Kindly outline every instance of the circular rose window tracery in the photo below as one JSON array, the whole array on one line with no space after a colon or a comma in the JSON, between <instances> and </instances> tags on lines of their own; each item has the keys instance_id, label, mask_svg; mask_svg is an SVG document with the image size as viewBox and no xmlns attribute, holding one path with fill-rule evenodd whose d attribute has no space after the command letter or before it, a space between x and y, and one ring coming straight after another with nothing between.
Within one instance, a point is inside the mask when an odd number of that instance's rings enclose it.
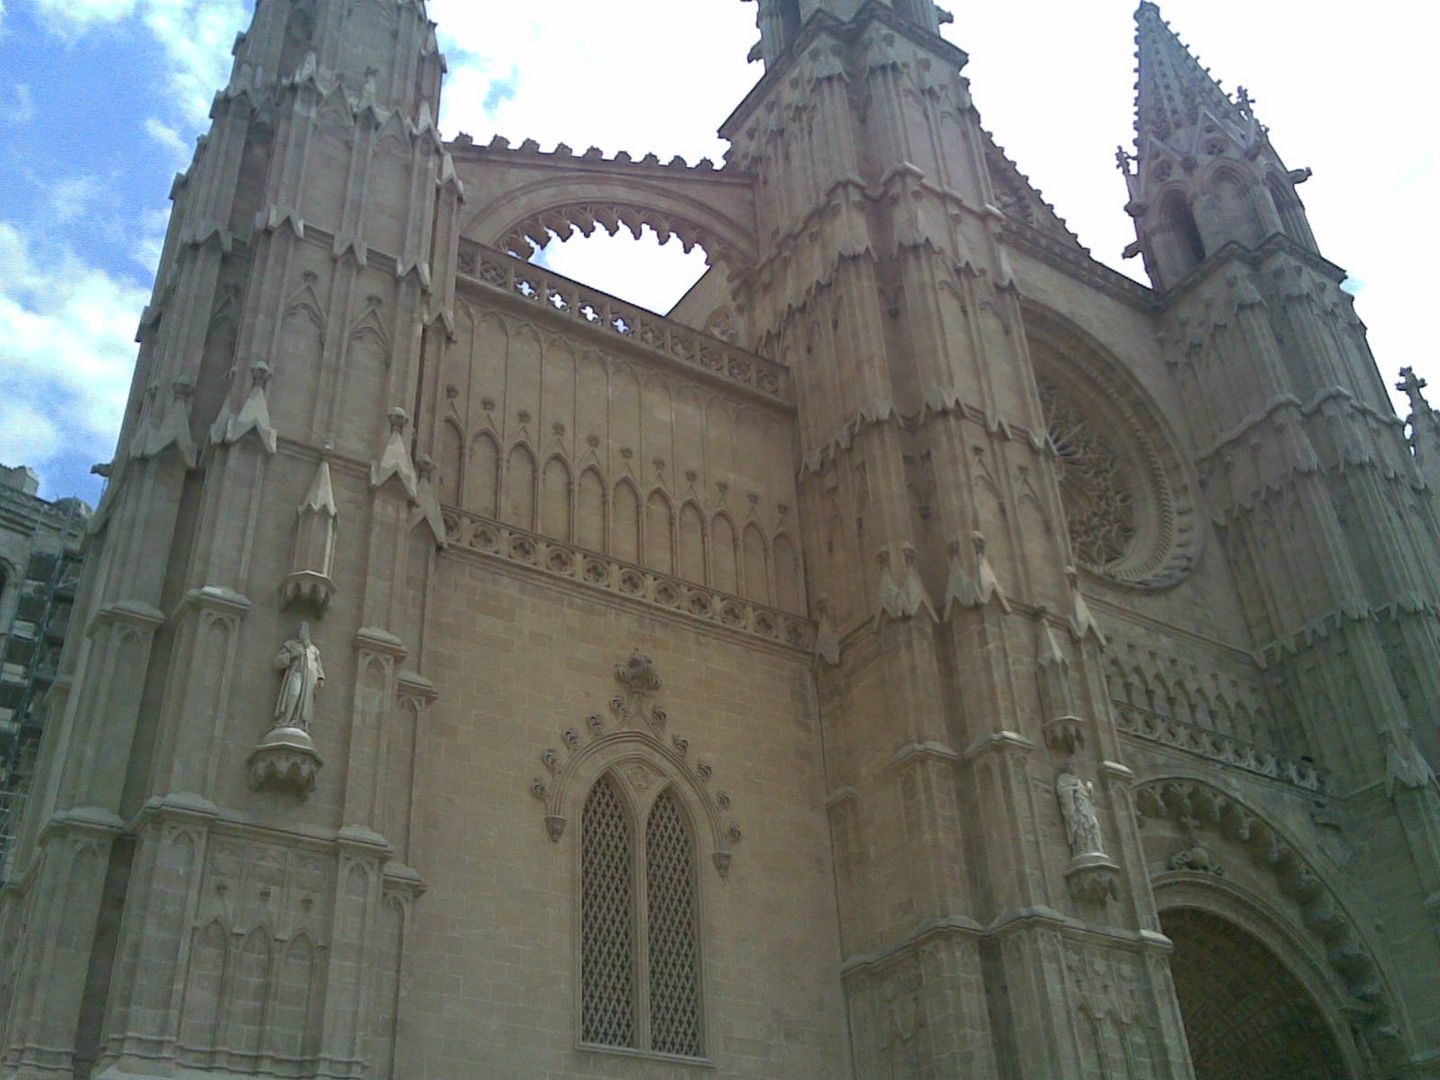
<instances>
[{"instance_id":1,"label":"circular rose window tracery","mask_svg":"<svg viewBox=\"0 0 1440 1080\"><path fill-rule=\"evenodd\" d=\"M1122 562L1130 552L1137 538L1135 497L1122 471L1121 457L1092 426L1084 414L1076 410L1053 381L1040 380L1039 391L1051 441L1058 457L1061 494L1075 558L1089 567L1101 569Z\"/></svg>"},{"instance_id":2,"label":"circular rose window tracery","mask_svg":"<svg viewBox=\"0 0 1440 1080\"><path fill-rule=\"evenodd\" d=\"M1086 340L1027 311L1030 347L1050 442L1056 456L1060 489L1074 560L1087 571L1120 584L1147 589L1165 588L1178 582L1195 562L1197 539L1188 471L1162 421L1125 371Z\"/></svg>"}]
</instances>

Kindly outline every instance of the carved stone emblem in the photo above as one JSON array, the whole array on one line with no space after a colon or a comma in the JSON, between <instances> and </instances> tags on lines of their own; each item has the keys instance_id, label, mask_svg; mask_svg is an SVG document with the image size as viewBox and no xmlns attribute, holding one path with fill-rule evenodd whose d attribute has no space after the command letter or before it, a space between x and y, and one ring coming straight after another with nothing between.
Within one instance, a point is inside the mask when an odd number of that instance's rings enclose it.
<instances>
[{"instance_id":1,"label":"carved stone emblem","mask_svg":"<svg viewBox=\"0 0 1440 1080\"><path fill-rule=\"evenodd\" d=\"M623 723L637 728L645 724L658 733L665 729L668 717L664 710L655 704L653 696L661 687L661 679L651 658L636 649L626 662L616 666L615 677L623 692L611 700L611 708Z\"/></svg>"},{"instance_id":2,"label":"carved stone emblem","mask_svg":"<svg viewBox=\"0 0 1440 1080\"><path fill-rule=\"evenodd\" d=\"M652 659L638 650L633 651L628 661L616 667L616 679L628 690L634 692L652 692L660 689L661 681Z\"/></svg>"}]
</instances>

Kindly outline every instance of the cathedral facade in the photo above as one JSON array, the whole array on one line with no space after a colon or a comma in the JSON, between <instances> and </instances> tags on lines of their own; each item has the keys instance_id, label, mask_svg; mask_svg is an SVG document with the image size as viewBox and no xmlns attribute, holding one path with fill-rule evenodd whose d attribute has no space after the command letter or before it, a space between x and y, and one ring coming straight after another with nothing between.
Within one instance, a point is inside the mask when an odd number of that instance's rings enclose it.
<instances>
[{"instance_id":1,"label":"cathedral facade","mask_svg":"<svg viewBox=\"0 0 1440 1080\"><path fill-rule=\"evenodd\" d=\"M1227 97L1147 2L1140 5L1138 145L1120 157L1150 288L1095 263L985 131L930 0L758 0L762 78L722 127L732 148L722 165L443 138L435 127L444 65L422 0L260 0L175 205L117 453L96 515L29 801L0 894L0 1077L727 1078L731 1079L1440 1077L1440 799L1437 793L1440 424L1412 376L1413 437L1395 414L1338 269L1320 254L1295 185L1244 95ZM528 262L533 243L601 227L702 245L712 268L667 317L640 309Z\"/></svg>"}]
</instances>

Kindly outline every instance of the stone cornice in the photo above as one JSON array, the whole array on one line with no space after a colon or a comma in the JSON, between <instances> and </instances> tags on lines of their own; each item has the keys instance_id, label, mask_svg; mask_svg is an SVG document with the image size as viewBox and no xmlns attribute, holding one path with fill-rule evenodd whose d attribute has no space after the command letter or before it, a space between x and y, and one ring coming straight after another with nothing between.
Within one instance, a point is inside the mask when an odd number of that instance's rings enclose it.
<instances>
[{"instance_id":1,"label":"stone cornice","mask_svg":"<svg viewBox=\"0 0 1440 1080\"><path fill-rule=\"evenodd\" d=\"M1153 290L1093 258L1087 251L1076 249L1066 242L1032 226L1007 218L1001 229L1002 240L1017 250L1030 256L1073 279L1152 316L1160 309Z\"/></svg>"},{"instance_id":2,"label":"stone cornice","mask_svg":"<svg viewBox=\"0 0 1440 1080\"><path fill-rule=\"evenodd\" d=\"M1132 931L1072 917L1046 906L1032 906L1005 910L987 925L965 915L940 916L922 921L905 937L871 952L847 957L840 965L841 978L847 980L873 974L896 961L910 957L932 941L957 937L972 941L1043 928L1054 930L1066 936L1112 947L1118 945L1171 952L1170 940L1152 931Z\"/></svg>"},{"instance_id":3,"label":"stone cornice","mask_svg":"<svg viewBox=\"0 0 1440 1080\"><path fill-rule=\"evenodd\" d=\"M450 545L445 553L476 556L540 576L555 584L615 598L629 605L639 605L651 615L667 615L688 624L702 623L711 633L732 634L749 644L763 643L809 658L815 645L816 625L808 619L690 582L447 506L443 512Z\"/></svg>"},{"instance_id":4,"label":"stone cornice","mask_svg":"<svg viewBox=\"0 0 1440 1080\"><path fill-rule=\"evenodd\" d=\"M1167 290L1156 294L1156 300L1162 309L1168 311L1194 293L1202 285L1228 266L1240 265L1256 271L1274 255L1283 253L1292 257L1338 284L1348 278L1348 273L1342 268L1284 235L1273 234L1256 248L1247 248L1234 241L1226 243Z\"/></svg>"},{"instance_id":5,"label":"stone cornice","mask_svg":"<svg viewBox=\"0 0 1440 1080\"><path fill-rule=\"evenodd\" d=\"M857 438L872 428L891 425L908 432L915 431L936 417L947 416L970 420L982 426L990 435L1020 442L1040 454L1055 455L1047 432L1036 432L1024 426L1011 423L978 405L961 399L956 388L933 387L926 391L922 407L913 414L902 414L890 400L876 401L862 406L843 421L835 435L823 445L804 454L798 476L803 479L806 473L821 474L843 453L853 446Z\"/></svg>"},{"instance_id":6,"label":"stone cornice","mask_svg":"<svg viewBox=\"0 0 1440 1080\"><path fill-rule=\"evenodd\" d=\"M1282 412L1291 412L1306 419L1318 412L1329 402L1338 401L1356 413L1381 424L1403 430L1405 424L1397 416L1384 414L1356 398L1348 388L1334 386L1318 392L1307 404L1291 394L1281 394L1253 412L1238 424L1219 435L1206 446L1197 450L1196 461L1201 464L1243 440L1261 426Z\"/></svg>"}]
</instances>

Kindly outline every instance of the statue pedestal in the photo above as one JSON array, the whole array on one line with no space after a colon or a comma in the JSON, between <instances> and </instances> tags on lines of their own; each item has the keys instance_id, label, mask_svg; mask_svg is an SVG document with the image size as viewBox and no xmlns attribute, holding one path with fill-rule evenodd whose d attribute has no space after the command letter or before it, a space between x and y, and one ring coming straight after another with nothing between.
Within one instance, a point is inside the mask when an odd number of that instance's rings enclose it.
<instances>
[{"instance_id":1,"label":"statue pedestal","mask_svg":"<svg viewBox=\"0 0 1440 1080\"><path fill-rule=\"evenodd\" d=\"M276 727L269 732L249 757L248 765L252 787L256 789L269 788L293 791L303 798L315 789L317 773L324 764L308 732L297 727Z\"/></svg>"},{"instance_id":2,"label":"statue pedestal","mask_svg":"<svg viewBox=\"0 0 1440 1080\"><path fill-rule=\"evenodd\" d=\"M1103 852L1079 854L1073 857L1066 869L1065 876L1072 898L1078 902L1104 904L1109 898L1118 898L1119 870L1118 864Z\"/></svg>"}]
</instances>

